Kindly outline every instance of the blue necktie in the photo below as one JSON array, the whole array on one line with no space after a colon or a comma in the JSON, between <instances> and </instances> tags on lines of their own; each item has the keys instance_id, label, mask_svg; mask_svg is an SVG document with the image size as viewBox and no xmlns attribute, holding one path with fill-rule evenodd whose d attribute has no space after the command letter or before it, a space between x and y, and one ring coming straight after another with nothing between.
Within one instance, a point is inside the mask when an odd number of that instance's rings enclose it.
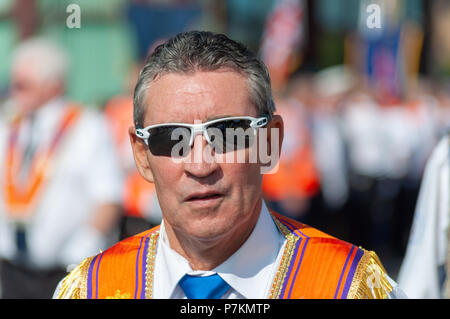
<instances>
[{"instance_id":1,"label":"blue necktie","mask_svg":"<svg viewBox=\"0 0 450 319\"><path fill-rule=\"evenodd\" d=\"M184 292L188 299L217 299L221 297L230 287L217 273L213 275L204 277L187 275L187 274L180 280L179 284Z\"/></svg>"}]
</instances>

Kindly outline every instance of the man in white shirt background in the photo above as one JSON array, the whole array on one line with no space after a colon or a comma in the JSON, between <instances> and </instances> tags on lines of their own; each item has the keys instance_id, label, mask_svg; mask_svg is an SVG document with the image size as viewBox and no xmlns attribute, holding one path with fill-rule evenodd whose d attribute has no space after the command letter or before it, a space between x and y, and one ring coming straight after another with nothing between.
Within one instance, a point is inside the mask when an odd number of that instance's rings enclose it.
<instances>
[{"instance_id":1,"label":"man in white shirt background","mask_svg":"<svg viewBox=\"0 0 450 319\"><path fill-rule=\"evenodd\" d=\"M415 210L413 223L405 256L400 269L398 280L408 295L413 298L450 298L450 229L449 225L450 213L450 133L447 133L436 146L427 163L421 184L420 192Z\"/></svg>"},{"instance_id":2,"label":"man in white shirt background","mask_svg":"<svg viewBox=\"0 0 450 319\"><path fill-rule=\"evenodd\" d=\"M101 115L64 98L66 76L69 71L69 61L64 51L55 44L43 38L33 38L20 43L13 54L10 94L6 116L1 119L0 132L0 224L1 298L50 298L55 285L66 272L69 265L77 264L83 259L108 247L114 239L122 179L121 172L107 128Z\"/></svg>"}]
</instances>

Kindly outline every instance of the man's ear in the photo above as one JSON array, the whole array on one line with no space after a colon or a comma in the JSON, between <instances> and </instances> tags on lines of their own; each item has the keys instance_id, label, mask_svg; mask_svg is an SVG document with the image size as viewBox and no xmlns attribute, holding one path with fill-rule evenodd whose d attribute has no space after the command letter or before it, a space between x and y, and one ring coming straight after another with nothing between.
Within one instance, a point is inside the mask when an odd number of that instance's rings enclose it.
<instances>
[{"instance_id":1,"label":"man's ear","mask_svg":"<svg viewBox=\"0 0 450 319\"><path fill-rule=\"evenodd\" d=\"M272 142L271 143L272 136L272 132L273 134L272 128L278 130L278 159L281 155L282 144L284 137L284 124L283 120L281 116L277 114L274 114L267 126L268 132L267 137L268 149L269 154L272 155L272 148L271 150Z\"/></svg>"},{"instance_id":2,"label":"man's ear","mask_svg":"<svg viewBox=\"0 0 450 319\"><path fill-rule=\"evenodd\" d=\"M132 146L133 154L136 166L140 174L143 178L149 182L154 183L153 175L148 158L148 153L147 155L148 147L144 141L136 136L135 131L135 127L131 126L128 131L131 145Z\"/></svg>"},{"instance_id":3,"label":"man's ear","mask_svg":"<svg viewBox=\"0 0 450 319\"><path fill-rule=\"evenodd\" d=\"M275 114L269 122L265 128L267 133L260 136L266 140L260 143L264 143L267 151L263 151L263 149L259 149L260 162L261 166L261 174L272 174L277 172L278 170L279 159L281 155L281 149L284 136L284 124L282 119L280 115ZM261 147L262 145L258 145ZM265 164L269 164L268 166Z\"/></svg>"}]
</instances>

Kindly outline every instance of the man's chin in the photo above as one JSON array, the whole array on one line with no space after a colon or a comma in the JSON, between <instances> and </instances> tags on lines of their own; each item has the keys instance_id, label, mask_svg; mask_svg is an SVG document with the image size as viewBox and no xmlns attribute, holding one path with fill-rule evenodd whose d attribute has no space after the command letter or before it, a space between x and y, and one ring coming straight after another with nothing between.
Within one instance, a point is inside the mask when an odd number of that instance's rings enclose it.
<instances>
[{"instance_id":1,"label":"man's chin","mask_svg":"<svg viewBox=\"0 0 450 319\"><path fill-rule=\"evenodd\" d=\"M227 217L227 212L223 212L216 210L210 214L197 215L197 217L193 216L191 220L187 220L184 224L179 226L183 227L185 232L192 238L207 240L212 240L223 237L234 229L235 224L233 220L232 216Z\"/></svg>"},{"instance_id":2,"label":"man's chin","mask_svg":"<svg viewBox=\"0 0 450 319\"><path fill-rule=\"evenodd\" d=\"M190 238L195 238L200 241L204 241L205 243L210 241L214 241L214 242L221 239L226 238L226 233L227 235L230 231L229 227L223 227L215 225L216 226L206 227L193 227L188 230Z\"/></svg>"}]
</instances>

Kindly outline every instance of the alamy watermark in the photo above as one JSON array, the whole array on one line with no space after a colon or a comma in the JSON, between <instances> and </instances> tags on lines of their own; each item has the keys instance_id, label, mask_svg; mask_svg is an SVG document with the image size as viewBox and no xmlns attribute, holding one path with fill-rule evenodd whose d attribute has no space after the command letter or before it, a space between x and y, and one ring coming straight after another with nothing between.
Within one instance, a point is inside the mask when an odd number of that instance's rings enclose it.
<instances>
[{"instance_id":1,"label":"alamy watermark","mask_svg":"<svg viewBox=\"0 0 450 319\"><path fill-rule=\"evenodd\" d=\"M209 142L204 148L201 143L194 143L191 147L190 142L192 133L186 128L179 127L173 130L170 137L172 141L179 141L172 147L171 154L171 160L176 163L259 163L263 165L260 170L262 174L273 174L277 172L280 153L279 128L270 128L270 137L268 135L268 128L264 127L256 129L252 128L227 128L224 135L222 130L215 128L208 129L207 133Z\"/></svg>"},{"instance_id":2,"label":"alamy watermark","mask_svg":"<svg viewBox=\"0 0 450 319\"><path fill-rule=\"evenodd\" d=\"M66 19L66 26L70 29L74 29L74 28L78 29L81 28L81 9L79 5L77 4L71 3L73 4L69 4L66 8L66 13L70 13L69 14Z\"/></svg>"},{"instance_id":3,"label":"alamy watermark","mask_svg":"<svg viewBox=\"0 0 450 319\"><path fill-rule=\"evenodd\" d=\"M368 14L366 20L366 26L370 29L375 29L373 28L379 29L382 27L381 20L381 9L380 5L376 4L369 4L366 8L366 13Z\"/></svg>"},{"instance_id":4,"label":"alamy watermark","mask_svg":"<svg viewBox=\"0 0 450 319\"><path fill-rule=\"evenodd\" d=\"M366 279L366 284L369 289L382 289L381 279L384 274L380 267L378 265L372 264L367 267L366 272L369 274Z\"/></svg>"}]
</instances>

